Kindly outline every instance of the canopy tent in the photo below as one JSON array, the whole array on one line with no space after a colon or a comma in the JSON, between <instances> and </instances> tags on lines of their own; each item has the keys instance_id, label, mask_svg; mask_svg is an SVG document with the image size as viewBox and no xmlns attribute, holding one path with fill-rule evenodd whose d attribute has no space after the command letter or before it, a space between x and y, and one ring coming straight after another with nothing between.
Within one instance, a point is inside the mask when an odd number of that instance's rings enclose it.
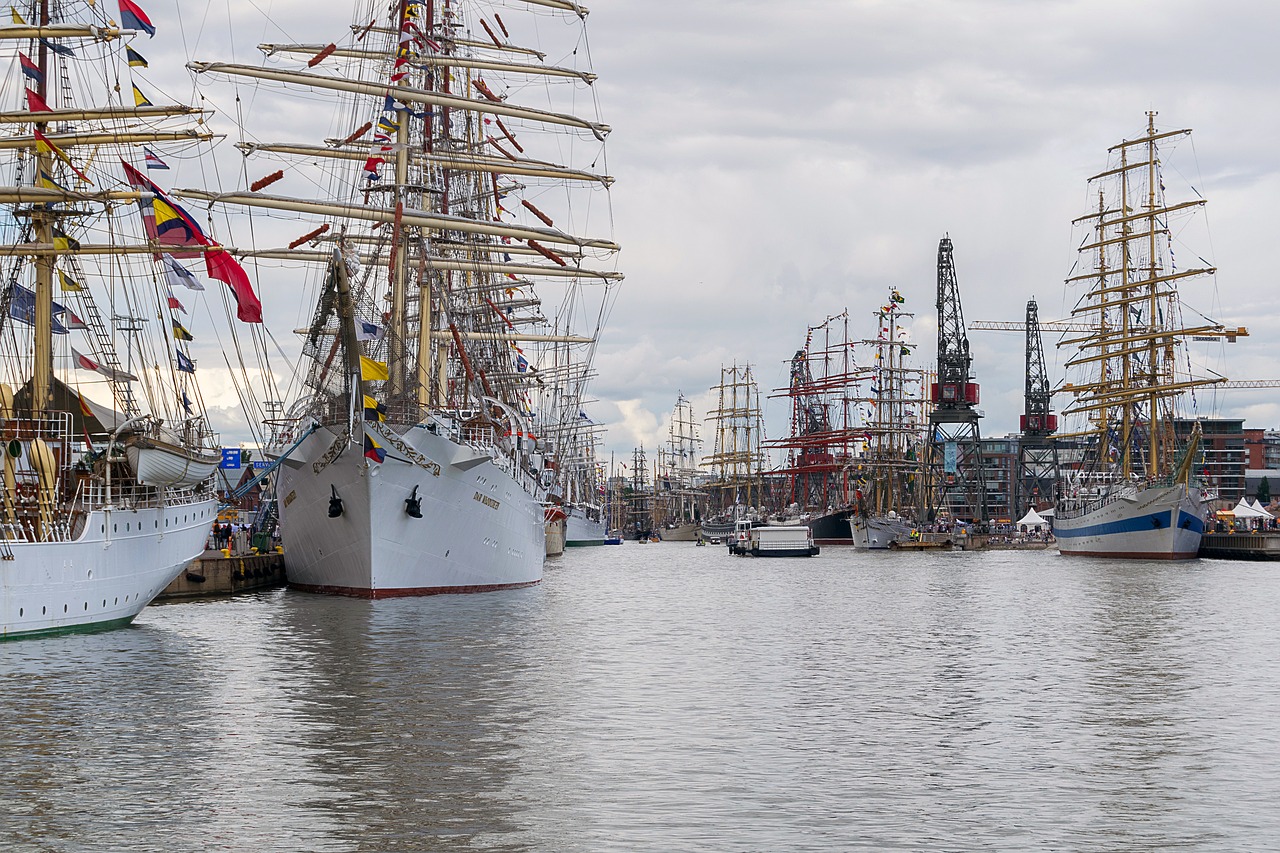
<instances>
[{"instance_id":1,"label":"canopy tent","mask_svg":"<svg viewBox=\"0 0 1280 853\"><path fill-rule=\"evenodd\" d=\"M1242 498L1239 502L1230 512L1238 519L1242 519L1263 518L1270 519L1273 517L1264 510L1256 509L1250 505Z\"/></svg>"},{"instance_id":2,"label":"canopy tent","mask_svg":"<svg viewBox=\"0 0 1280 853\"><path fill-rule=\"evenodd\" d=\"M1020 528L1024 527L1040 529L1047 525L1048 521L1033 509L1032 509L1016 523Z\"/></svg>"}]
</instances>

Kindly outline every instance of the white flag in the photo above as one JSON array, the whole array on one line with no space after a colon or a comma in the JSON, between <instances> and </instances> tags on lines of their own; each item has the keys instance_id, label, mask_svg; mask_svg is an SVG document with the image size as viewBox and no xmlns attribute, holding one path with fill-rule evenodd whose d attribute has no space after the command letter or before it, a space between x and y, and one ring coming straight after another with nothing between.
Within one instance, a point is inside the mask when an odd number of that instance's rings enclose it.
<instances>
[{"instance_id":1,"label":"white flag","mask_svg":"<svg viewBox=\"0 0 1280 853\"><path fill-rule=\"evenodd\" d=\"M361 320L356 320L356 341L375 341L383 339L385 335L385 329L373 323Z\"/></svg>"},{"instance_id":2,"label":"white flag","mask_svg":"<svg viewBox=\"0 0 1280 853\"><path fill-rule=\"evenodd\" d=\"M181 286L192 290L203 291L205 288L191 272L183 266L170 253L162 253L161 258L165 267L165 272L168 283L172 286Z\"/></svg>"}]
</instances>

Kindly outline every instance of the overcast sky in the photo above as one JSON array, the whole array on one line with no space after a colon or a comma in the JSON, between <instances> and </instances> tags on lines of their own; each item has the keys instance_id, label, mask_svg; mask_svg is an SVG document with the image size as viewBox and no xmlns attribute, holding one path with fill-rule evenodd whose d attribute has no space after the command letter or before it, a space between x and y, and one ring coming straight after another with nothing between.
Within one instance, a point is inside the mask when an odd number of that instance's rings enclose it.
<instances>
[{"instance_id":1,"label":"overcast sky","mask_svg":"<svg viewBox=\"0 0 1280 853\"><path fill-rule=\"evenodd\" d=\"M615 239L624 246L619 266L627 275L601 343L589 415L608 426L606 448L626 457L641 442L650 451L664 439L671 407L682 391L705 417L722 365L751 363L766 395L787 383L787 359L803 343L807 327L848 309L857 338L875 334L872 313L894 286L907 298L921 367L935 356L935 266L938 240L951 235L966 320L1022 320L1027 298L1038 298L1041 319L1063 318L1076 298L1062 284L1076 258L1071 220L1087 211L1085 178L1105 168L1108 146L1140 134L1151 108L1161 129L1194 128L1193 142L1176 150L1177 173L1209 200L1202 244L1178 246L1181 260L1200 255L1220 272L1185 289L1184 300L1224 324L1249 326L1251 338L1199 355L1231 379L1280 378L1269 351L1280 330L1270 258L1277 226L1280 63L1273 58L1280 6L1255 2L1168 0L792 0L786 3L751 0L594 0L586 28L602 118L614 128L607 149ZM226 46L217 32L234 23L238 59L257 62L251 47L261 40L329 41L340 37L348 16L294 0L179 10L168 0L151 17L180 16L185 51ZM982 387L983 435L1016 431L1024 381L1021 333L971 332L975 375ZM1250 427L1280 427L1275 389L1201 395L1200 415L1246 417ZM275 334L288 338L298 307L267 291L263 304L288 315ZM788 413L785 399L765 406L770 438L785 434ZM1051 380L1061 379L1052 335L1045 342Z\"/></svg>"}]
</instances>

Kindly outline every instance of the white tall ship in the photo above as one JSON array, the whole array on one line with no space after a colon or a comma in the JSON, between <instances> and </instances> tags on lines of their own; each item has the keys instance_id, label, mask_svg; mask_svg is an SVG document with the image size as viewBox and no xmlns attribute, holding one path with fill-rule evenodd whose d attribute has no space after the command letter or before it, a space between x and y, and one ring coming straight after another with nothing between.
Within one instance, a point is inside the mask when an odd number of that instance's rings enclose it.
<instances>
[{"instance_id":1,"label":"white tall ship","mask_svg":"<svg viewBox=\"0 0 1280 853\"><path fill-rule=\"evenodd\" d=\"M192 341L206 334L201 323L186 318L195 296L172 282L174 276L202 290L199 274L233 281L247 313L257 305L242 268L143 171L145 161L162 166L171 146L190 151L211 138L190 121L199 111L179 105L152 105L145 71L129 44L154 26L131 12L118 25L89 3L16 3L0 38L12 72L0 118L5 127L0 188L3 283L0 293L0 576L0 639L126 625L204 549L217 508L212 477L220 459L203 411ZM76 72L87 67L110 71L85 81Z\"/></svg>"},{"instance_id":2,"label":"white tall ship","mask_svg":"<svg viewBox=\"0 0 1280 853\"><path fill-rule=\"evenodd\" d=\"M543 391L566 365L590 363L604 300L622 275L609 268L618 248L610 239L582 237L607 217L609 177L586 167L556 162L569 151L586 163L602 162L607 125L572 110L594 108L591 71L544 62L549 53L520 43L534 34L582 40L586 11L573 2L538 0L499 9L487 3L406 1L355 3L352 25L310 44L262 44L263 65L196 62L190 68L213 79L258 80L258 117L247 118L256 135L285 133L275 111L294 108L284 89L305 90L315 105L332 105L335 136L325 140L242 141L240 146L263 176L243 192L205 197L215 205L286 211L303 220L290 246L256 250L259 259L311 263L315 311L304 335L301 384L270 442L279 467L277 491L288 581L301 589L371 598L496 590L536 584L542 577L547 511L564 497L556 463L566 450L541 427L564 422L542 410ZM576 418L582 395L577 387L558 397ZM586 63L586 52L558 46L555 55Z\"/></svg>"},{"instance_id":3,"label":"white tall ship","mask_svg":"<svg viewBox=\"0 0 1280 853\"><path fill-rule=\"evenodd\" d=\"M1190 375L1187 347L1192 338L1230 337L1240 333L1217 324L1187 326L1177 290L1215 270L1207 267L1178 268L1173 260L1171 230L1204 205L1204 199L1167 199L1159 149L1187 138L1189 130L1159 131L1154 112L1148 112L1145 133L1112 147L1107 170L1090 179L1097 208L1080 220L1092 229L1080 250L1082 271L1067 283L1088 287L1073 312L1086 329L1059 344L1076 349L1066 366L1081 377L1063 388L1075 397L1065 413L1076 416L1080 428L1064 436L1078 441L1078 460L1059 480L1053 529L1062 554L1139 559L1189 559L1197 556L1204 525L1203 493L1195 478L1200 432L1198 422L1178 417L1174 404L1188 391L1224 380Z\"/></svg>"},{"instance_id":4,"label":"white tall ship","mask_svg":"<svg viewBox=\"0 0 1280 853\"><path fill-rule=\"evenodd\" d=\"M908 366L907 359L915 345L909 340L909 322L915 315L905 310L906 300L896 288L891 289L885 302L875 310L877 336L859 341L872 352L871 366L863 373L867 395L858 399L866 441L853 469L855 510L849 519L854 546L861 550L882 550L908 540L916 525L912 520L918 501L915 485L924 481L918 455L924 432L923 405L923 371Z\"/></svg>"}]
</instances>

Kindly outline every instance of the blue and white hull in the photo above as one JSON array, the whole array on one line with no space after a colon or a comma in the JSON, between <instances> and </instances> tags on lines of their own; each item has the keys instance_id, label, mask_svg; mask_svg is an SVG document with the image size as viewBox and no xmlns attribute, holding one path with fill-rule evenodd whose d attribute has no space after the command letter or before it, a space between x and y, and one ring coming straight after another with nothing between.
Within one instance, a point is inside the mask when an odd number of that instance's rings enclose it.
<instances>
[{"instance_id":1,"label":"blue and white hull","mask_svg":"<svg viewBox=\"0 0 1280 853\"><path fill-rule=\"evenodd\" d=\"M1204 529L1200 489L1180 485L1134 489L1087 504L1081 501L1078 508L1071 505L1071 501L1061 502L1055 512L1054 529L1060 552L1065 555L1107 557L1130 559L1191 559L1197 556Z\"/></svg>"}]
</instances>

